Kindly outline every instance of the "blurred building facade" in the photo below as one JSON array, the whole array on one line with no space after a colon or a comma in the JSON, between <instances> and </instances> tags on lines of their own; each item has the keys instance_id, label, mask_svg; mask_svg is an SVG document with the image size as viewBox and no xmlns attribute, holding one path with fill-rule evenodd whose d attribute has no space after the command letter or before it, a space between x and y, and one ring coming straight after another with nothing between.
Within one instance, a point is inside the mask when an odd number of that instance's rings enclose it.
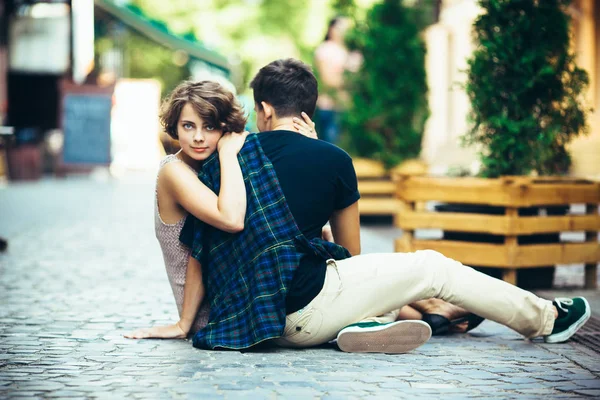
<instances>
[{"instance_id":1,"label":"blurred building facade","mask_svg":"<svg viewBox=\"0 0 600 400\"><path fill-rule=\"evenodd\" d=\"M443 174L452 168L471 169L476 168L477 162L476 149L462 147L460 138L468 129L469 100L462 86L466 81L467 60L471 55L474 45L472 34L472 26L474 21L481 12L476 0L442 0L438 21L426 29L427 56L426 65L429 90L429 102L431 114L427 124L423 141L422 157L430 166L430 173ZM569 10L572 17L573 48L576 53L578 65L588 72L591 81L586 101L594 110L589 119L590 132L588 136L578 138L570 145L573 162L571 173L576 176L600 178L600 0L574 0Z\"/></svg>"},{"instance_id":2,"label":"blurred building facade","mask_svg":"<svg viewBox=\"0 0 600 400\"><path fill-rule=\"evenodd\" d=\"M579 66L587 71L590 79L590 84L587 99L589 104L594 110L589 119L590 131L588 136L578 138L572 143L571 148L573 159L573 174L600 178L600 0L575 0L571 10L573 21L573 46L577 56L577 62Z\"/></svg>"},{"instance_id":3,"label":"blurred building facade","mask_svg":"<svg viewBox=\"0 0 600 400\"><path fill-rule=\"evenodd\" d=\"M175 82L185 79L215 79L234 87L229 82L231 71L228 59L216 51L205 47L194 34L176 34L170 31L165 22L149 18L127 0L2 0L0 6L0 176L6 175L5 163L12 179L38 179L43 172L57 172L58 164L63 164L66 146L66 97L75 93L80 100L88 93L90 102L99 92L97 88L104 87L110 97L119 80L125 79L121 99L130 98L133 87L144 93L149 89L156 104L147 106L146 110L154 110L146 118L156 125L152 135L160 135L157 122L160 87L149 81L163 74L172 78L174 68L181 67L185 72L174 78ZM160 66L155 70L148 69L144 81L137 85L126 78L140 78L130 68L132 55L141 53L142 62ZM82 131L77 145L82 154L90 155L93 141L86 142L83 137L92 133ZM148 62L149 55L143 50L157 48L164 49L161 54L167 54L166 60ZM97 35L107 32L114 39L108 48L96 47ZM89 115L85 118L97 117L109 122L111 118L110 111L102 117ZM135 35L142 38L135 42L125 41ZM144 43L144 49L136 48L138 43ZM83 164L98 164L88 159ZM87 165L71 166L86 169ZM128 131L121 134L126 136L132 134Z\"/></svg>"}]
</instances>

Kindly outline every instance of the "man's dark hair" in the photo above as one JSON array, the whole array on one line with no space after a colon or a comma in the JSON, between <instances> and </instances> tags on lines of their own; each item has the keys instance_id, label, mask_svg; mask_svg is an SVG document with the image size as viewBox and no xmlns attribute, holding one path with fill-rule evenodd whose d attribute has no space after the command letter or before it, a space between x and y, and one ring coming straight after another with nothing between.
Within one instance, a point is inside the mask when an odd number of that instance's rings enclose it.
<instances>
[{"instance_id":1,"label":"man's dark hair","mask_svg":"<svg viewBox=\"0 0 600 400\"><path fill-rule=\"evenodd\" d=\"M299 116L302 110L312 118L315 110L318 93L318 86L317 81L310 67L297 59L289 58L274 61L261 68L250 84L254 92L254 101L258 108L262 108L261 102L269 103L274 109L277 117Z\"/></svg>"}]
</instances>

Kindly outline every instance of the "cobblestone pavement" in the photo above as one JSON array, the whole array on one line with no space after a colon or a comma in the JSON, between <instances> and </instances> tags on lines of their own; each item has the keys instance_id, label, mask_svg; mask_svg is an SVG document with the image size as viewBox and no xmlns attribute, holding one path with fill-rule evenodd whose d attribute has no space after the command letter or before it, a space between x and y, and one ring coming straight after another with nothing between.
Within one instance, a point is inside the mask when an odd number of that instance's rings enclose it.
<instances>
[{"instance_id":1,"label":"cobblestone pavement","mask_svg":"<svg viewBox=\"0 0 600 400\"><path fill-rule=\"evenodd\" d=\"M0 257L0 398L253 398L440 398L541 398L600 397L600 356L576 343L553 345L522 340L517 334L488 320L470 334L434 339L412 353L401 355L346 354L331 347L302 350L268 349L252 352L196 350L186 340L125 340L121 334L136 327L173 322L177 314L153 231L152 204L153 181L145 175L118 181L74 178L0 187L0 235L9 238L9 250ZM391 251L394 229L364 228L364 248L366 252Z\"/></svg>"}]
</instances>

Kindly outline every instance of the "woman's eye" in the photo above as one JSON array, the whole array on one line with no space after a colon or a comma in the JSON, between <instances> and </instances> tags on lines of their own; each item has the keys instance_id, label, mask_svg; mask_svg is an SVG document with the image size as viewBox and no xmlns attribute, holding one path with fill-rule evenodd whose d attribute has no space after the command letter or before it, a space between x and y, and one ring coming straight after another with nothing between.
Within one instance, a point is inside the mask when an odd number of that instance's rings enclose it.
<instances>
[{"instance_id":1,"label":"woman's eye","mask_svg":"<svg viewBox=\"0 0 600 400\"><path fill-rule=\"evenodd\" d=\"M211 131L215 129L214 126L210 125L208 125L204 128L208 131Z\"/></svg>"},{"instance_id":2,"label":"woman's eye","mask_svg":"<svg viewBox=\"0 0 600 400\"><path fill-rule=\"evenodd\" d=\"M192 127L192 125L188 123L184 123L183 125L184 129L191 129Z\"/></svg>"}]
</instances>

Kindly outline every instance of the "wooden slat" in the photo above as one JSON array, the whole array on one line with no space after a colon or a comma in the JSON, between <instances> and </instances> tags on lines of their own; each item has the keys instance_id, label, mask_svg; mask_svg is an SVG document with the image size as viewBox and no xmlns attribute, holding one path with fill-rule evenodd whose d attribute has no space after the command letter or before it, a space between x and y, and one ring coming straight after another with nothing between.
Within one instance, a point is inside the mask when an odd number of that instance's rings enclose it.
<instances>
[{"instance_id":1,"label":"wooden slat","mask_svg":"<svg viewBox=\"0 0 600 400\"><path fill-rule=\"evenodd\" d=\"M394 197L395 191L395 184L390 181L376 181L360 180L358 183L358 190L362 196L367 195L386 195L390 197Z\"/></svg>"},{"instance_id":2,"label":"wooden slat","mask_svg":"<svg viewBox=\"0 0 600 400\"><path fill-rule=\"evenodd\" d=\"M499 178L500 180L511 183L513 182L522 183L531 183L535 184L540 183L559 183L563 182L574 183L593 183L593 180L581 178L577 178L566 176L546 176L530 177L518 175L514 176L503 176Z\"/></svg>"},{"instance_id":3,"label":"wooden slat","mask_svg":"<svg viewBox=\"0 0 600 400\"><path fill-rule=\"evenodd\" d=\"M512 265L519 267L530 267L560 264L571 264L593 262L600 262L600 243L560 243L556 244L532 245L522 245L517 248L517 253L512 256Z\"/></svg>"},{"instance_id":4,"label":"wooden slat","mask_svg":"<svg viewBox=\"0 0 600 400\"><path fill-rule=\"evenodd\" d=\"M600 215L577 215L538 217L511 217L504 215L492 215L461 213L421 212L405 212L398 215L398 227L411 230L420 229L438 229L451 231L484 233L504 235L523 235L539 233L549 233L567 231L600 231Z\"/></svg>"},{"instance_id":5,"label":"wooden slat","mask_svg":"<svg viewBox=\"0 0 600 400\"><path fill-rule=\"evenodd\" d=\"M399 201L394 198L373 198L365 197L360 199L358 204L359 208L359 213L362 215L392 215L396 214L399 208Z\"/></svg>"},{"instance_id":6,"label":"wooden slat","mask_svg":"<svg viewBox=\"0 0 600 400\"><path fill-rule=\"evenodd\" d=\"M537 182L528 178L514 179L503 178L499 179L465 178L439 178L415 176L397 177L397 187L396 194L399 198L409 201L427 201L431 200L455 203L482 204L518 207L525 207L539 205L554 205L578 203L600 203L600 183L562 180L558 183L545 183L549 180Z\"/></svg>"},{"instance_id":7,"label":"wooden slat","mask_svg":"<svg viewBox=\"0 0 600 400\"><path fill-rule=\"evenodd\" d=\"M528 268L560 264L593 263L600 262L600 243L568 243L533 245L522 245L512 249L504 245L488 244L440 240L413 240L408 244L399 238L396 242L396 251L413 251L430 249L435 250L449 257L468 265L483 266L503 268Z\"/></svg>"},{"instance_id":8,"label":"wooden slat","mask_svg":"<svg viewBox=\"0 0 600 400\"><path fill-rule=\"evenodd\" d=\"M578 203L596 203L600 202L600 185L595 183L585 184L562 183L560 184L538 184L521 186L511 192L516 206L552 205L556 205Z\"/></svg>"},{"instance_id":9,"label":"wooden slat","mask_svg":"<svg viewBox=\"0 0 600 400\"><path fill-rule=\"evenodd\" d=\"M359 180L363 178L383 178L389 175L386 171L381 162L376 161L367 159L359 158L354 158L353 162L356 173Z\"/></svg>"},{"instance_id":10,"label":"wooden slat","mask_svg":"<svg viewBox=\"0 0 600 400\"><path fill-rule=\"evenodd\" d=\"M567 231L577 231L600 230L600 215L568 215L564 216L532 217L524 217L514 218L509 224L509 231L519 234L549 233Z\"/></svg>"},{"instance_id":11,"label":"wooden slat","mask_svg":"<svg viewBox=\"0 0 600 400\"><path fill-rule=\"evenodd\" d=\"M504 281L513 285L517 285L517 273L516 269L504 269L502 272L502 278Z\"/></svg>"},{"instance_id":12,"label":"wooden slat","mask_svg":"<svg viewBox=\"0 0 600 400\"><path fill-rule=\"evenodd\" d=\"M584 283L586 289L597 289L597 263L589 263L584 265L585 273ZM594 243L598 243L598 234L597 229L593 230L589 229L585 234L585 238L586 242ZM590 216L594 216L598 217L598 208L597 204L586 204L586 213Z\"/></svg>"}]
</instances>

